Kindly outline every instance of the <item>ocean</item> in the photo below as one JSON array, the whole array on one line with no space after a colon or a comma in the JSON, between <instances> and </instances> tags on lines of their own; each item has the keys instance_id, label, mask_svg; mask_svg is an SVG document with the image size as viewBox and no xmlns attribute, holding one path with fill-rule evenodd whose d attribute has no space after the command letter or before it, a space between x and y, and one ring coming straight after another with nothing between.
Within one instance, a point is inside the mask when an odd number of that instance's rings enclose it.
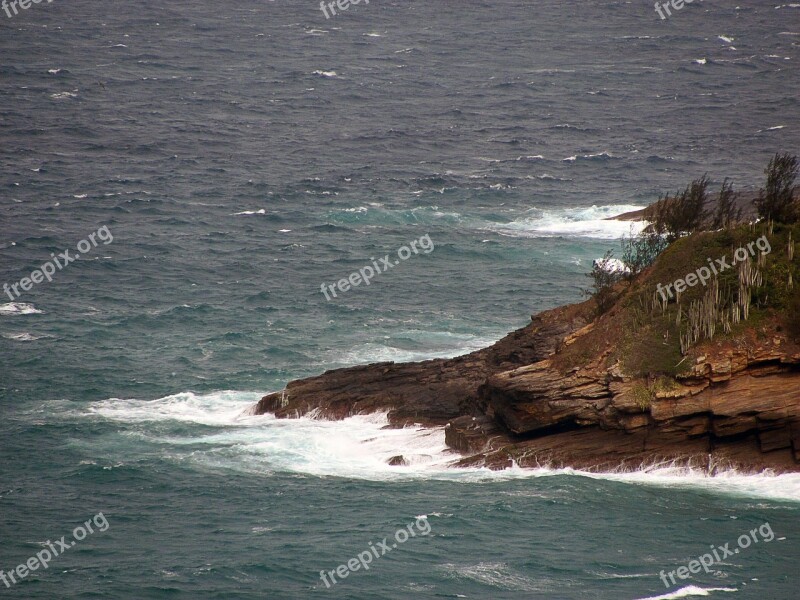
<instances>
[{"instance_id":1,"label":"ocean","mask_svg":"<svg viewBox=\"0 0 800 600\"><path fill-rule=\"evenodd\" d=\"M650 1L364 1L326 17L316 1L279 0L91 2L58 0L0 9L0 280L0 467L0 598L196 599L283 598L664 599L697 597L790 600L798 597L800 475L724 473L714 478L668 465L609 475L550 469L452 469L442 429L386 429L386 415L360 415L338 422L251 416L247 410L263 395L299 378L341 366L455 356L491 344L542 310L582 300L592 262L640 225L604 219L640 207L708 172L715 188L728 176L739 191L758 188L771 155L800 150L800 5L747 0L694 2L661 19ZM403 258L372 280L330 297L322 291L386 256ZM426 236L430 252L401 252ZM719 554L696 573L691 560ZM410 464L390 467L386 460L400 453Z\"/></svg>"}]
</instances>

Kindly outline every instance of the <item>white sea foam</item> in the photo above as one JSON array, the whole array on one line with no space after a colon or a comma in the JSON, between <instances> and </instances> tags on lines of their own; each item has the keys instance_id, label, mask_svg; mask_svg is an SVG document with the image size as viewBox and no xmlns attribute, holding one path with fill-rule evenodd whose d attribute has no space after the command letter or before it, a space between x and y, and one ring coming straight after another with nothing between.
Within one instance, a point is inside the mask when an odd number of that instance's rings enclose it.
<instances>
[{"instance_id":1,"label":"white sea foam","mask_svg":"<svg viewBox=\"0 0 800 600\"><path fill-rule=\"evenodd\" d=\"M285 472L317 476L330 476L375 481L408 480L412 479L443 480L467 483L547 477L584 477L601 480L674 489L701 490L717 494L782 501L800 502L800 474L775 475L770 473L747 475L729 471L710 476L703 471L662 465L631 472L597 473L566 469L512 467L498 472L483 468L455 468L452 464L461 457L448 449L444 441L444 428L409 427L401 429L388 428L387 414L356 415L340 421L323 420L311 415L296 419L276 419L272 414L252 416L252 409L261 394L256 392L223 391L201 395L186 391L155 400L111 399L95 402L76 412L73 403L63 405L73 418L110 420L116 422L126 441L120 443L120 456L99 455L92 458L124 461L132 450L129 445L131 439L154 444L167 456L182 462L193 462L204 468L227 469L253 474ZM407 462L407 466L389 466L388 459L401 454ZM46 412L63 422L64 414L50 408Z\"/></svg>"},{"instance_id":2,"label":"white sea foam","mask_svg":"<svg viewBox=\"0 0 800 600\"><path fill-rule=\"evenodd\" d=\"M562 162L573 162L586 160L590 161L595 160L604 160L616 158L613 155L606 151L602 152L584 155L575 155L562 159Z\"/></svg>"},{"instance_id":3,"label":"white sea foam","mask_svg":"<svg viewBox=\"0 0 800 600\"><path fill-rule=\"evenodd\" d=\"M16 302L11 302L0 305L0 316L28 315L33 314L42 314L44 311L37 309L32 303Z\"/></svg>"},{"instance_id":4,"label":"white sea foam","mask_svg":"<svg viewBox=\"0 0 800 600\"><path fill-rule=\"evenodd\" d=\"M234 214L235 216L242 215L264 215L266 214L266 210L262 208L263 209L251 210L247 210L235 213Z\"/></svg>"},{"instance_id":5,"label":"white sea foam","mask_svg":"<svg viewBox=\"0 0 800 600\"><path fill-rule=\"evenodd\" d=\"M735 588L703 588L698 586L690 585L662 595L649 597L640 599L641 600L672 600L697 596L709 596L714 592L736 592L739 590Z\"/></svg>"},{"instance_id":6,"label":"white sea foam","mask_svg":"<svg viewBox=\"0 0 800 600\"><path fill-rule=\"evenodd\" d=\"M538 210L529 215L516 219L510 223L490 226L489 229L501 234L517 237L581 237L601 239L617 239L632 232L637 233L648 224L643 221L632 222L628 221L606 220L611 217L624 213L644 208L643 206L627 205L608 205L585 208Z\"/></svg>"},{"instance_id":7,"label":"white sea foam","mask_svg":"<svg viewBox=\"0 0 800 600\"><path fill-rule=\"evenodd\" d=\"M197 395L191 392L184 392L149 401L143 400L113 398L93 403L88 407L88 414L96 415L119 422L140 423L154 421L179 421L204 425L212 425L225 426L243 424L248 424L241 414L260 398L260 394L244 392L223 391L206 395Z\"/></svg>"},{"instance_id":8,"label":"white sea foam","mask_svg":"<svg viewBox=\"0 0 800 600\"><path fill-rule=\"evenodd\" d=\"M173 447L171 455L178 459L197 461L203 466L227 468L250 473L291 472L320 476L337 476L368 480L385 480L400 477L428 478L430 471L446 473L448 464L456 457L445 445L443 428L410 427L401 429L387 429L388 421L386 414L357 415L340 421L321 420L311 415L297 419L277 419L272 415L251 416L251 408L261 394L228 391L204 395L185 392L150 401L113 399L92 403L81 416L106 419L125 424L141 437L162 447ZM171 422L216 427L214 432L205 428L188 434L182 427L179 434L156 436L153 432L155 423L167 424ZM397 455L404 455L407 466L389 466L388 460Z\"/></svg>"},{"instance_id":9,"label":"white sea foam","mask_svg":"<svg viewBox=\"0 0 800 600\"><path fill-rule=\"evenodd\" d=\"M515 572L505 563L482 562L474 565L467 565L445 564L441 565L437 568L444 572L445 576L456 579L464 579L500 589L517 591L534 592L555 592L556 583L550 580L544 579L534 580Z\"/></svg>"},{"instance_id":10,"label":"white sea foam","mask_svg":"<svg viewBox=\"0 0 800 600\"><path fill-rule=\"evenodd\" d=\"M26 332L20 332L18 333L2 333L2 337L14 341L20 341L25 342L30 341L34 341L48 337L52 337L45 335L37 335Z\"/></svg>"},{"instance_id":11,"label":"white sea foam","mask_svg":"<svg viewBox=\"0 0 800 600\"><path fill-rule=\"evenodd\" d=\"M407 332L409 336L424 342L426 350L412 350L401 348L388 342L384 344L374 343L366 343L358 346L347 352L338 351L332 355L331 362L350 365L389 361L402 362L425 360L437 358L449 358L465 354L489 346L498 340L494 338L483 338L465 334L456 334L449 332Z\"/></svg>"}]
</instances>

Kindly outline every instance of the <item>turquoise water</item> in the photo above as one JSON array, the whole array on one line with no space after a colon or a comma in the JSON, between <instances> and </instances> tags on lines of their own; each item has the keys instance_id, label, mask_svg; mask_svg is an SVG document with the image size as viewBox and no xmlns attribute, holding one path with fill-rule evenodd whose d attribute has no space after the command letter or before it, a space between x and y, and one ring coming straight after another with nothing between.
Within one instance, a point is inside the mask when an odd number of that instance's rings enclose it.
<instances>
[{"instance_id":1,"label":"turquoise water","mask_svg":"<svg viewBox=\"0 0 800 600\"><path fill-rule=\"evenodd\" d=\"M340 366L452 356L482 347L529 322L532 313L582 299L591 261L614 247L631 226L602 219L642 205L706 172L717 182L729 175L740 189L759 184L771 153L798 149L798 7L696 2L662 23L649 3L527 3L511 0L457 7L448 3L363 3L326 22L314 2L160 3L144 0L135 6L74 0L34 5L11 19L0 13L0 281L10 286L105 226L113 236L18 297L0 297L0 566L6 574L101 513L109 522L31 573L0 592L10 598L579 598L628 599L701 596L789 600L797 597L799 476L725 474L715 478L669 468L605 476L554 470L454 470L440 430L386 430L382 414L336 422L252 417L247 411L259 397L295 379ZM319 289L426 235L435 247L328 301ZM660 576L767 523L775 535L667 587ZM431 533L410 538L329 588L320 577L411 525L427 521ZM407 467L389 467L385 460L400 453L410 459Z\"/></svg>"}]
</instances>

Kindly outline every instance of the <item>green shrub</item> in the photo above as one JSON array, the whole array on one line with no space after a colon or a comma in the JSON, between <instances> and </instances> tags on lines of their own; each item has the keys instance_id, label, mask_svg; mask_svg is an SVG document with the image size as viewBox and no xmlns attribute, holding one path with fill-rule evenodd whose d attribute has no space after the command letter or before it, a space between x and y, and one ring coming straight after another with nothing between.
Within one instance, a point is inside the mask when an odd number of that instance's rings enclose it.
<instances>
[{"instance_id":1,"label":"green shrub","mask_svg":"<svg viewBox=\"0 0 800 600\"><path fill-rule=\"evenodd\" d=\"M585 294L594 298L597 305L598 311L601 315L612 307L617 298L614 287L623 278L623 273L606 268L608 261L613 258L613 251L607 251L603 258L594 264L591 272L586 275L593 280L592 288L583 290Z\"/></svg>"}]
</instances>

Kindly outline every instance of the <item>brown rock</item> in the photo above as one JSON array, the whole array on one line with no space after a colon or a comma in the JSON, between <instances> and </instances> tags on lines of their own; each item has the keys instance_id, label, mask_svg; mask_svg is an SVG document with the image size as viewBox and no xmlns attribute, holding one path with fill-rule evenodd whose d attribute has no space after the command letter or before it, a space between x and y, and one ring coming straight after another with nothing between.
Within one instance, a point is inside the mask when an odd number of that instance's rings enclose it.
<instances>
[{"instance_id":1,"label":"brown rock","mask_svg":"<svg viewBox=\"0 0 800 600\"><path fill-rule=\"evenodd\" d=\"M271 412L284 419L315 412L328 418L343 418L353 414L386 411L393 427L411 423L445 426L445 443L466 456L456 463L462 466L482 465L497 469L516 464L521 466L552 465L598 470L636 467L670 460L714 471L727 466L750 470L800 471L800 351L789 342L773 343L772 337L760 336L734 347L706 345L701 357L693 358L691 372L666 387L626 376L619 363L605 367L606 349L594 354L583 367L566 362L565 373L557 369L559 349L575 349L583 337L595 335L590 302L547 311L533 317L532 323L487 348L461 357L403 364L385 363L329 371L319 376L289 383L284 391L265 396L254 409L256 414ZM406 464L400 455L390 458L389 464Z\"/></svg>"}]
</instances>

